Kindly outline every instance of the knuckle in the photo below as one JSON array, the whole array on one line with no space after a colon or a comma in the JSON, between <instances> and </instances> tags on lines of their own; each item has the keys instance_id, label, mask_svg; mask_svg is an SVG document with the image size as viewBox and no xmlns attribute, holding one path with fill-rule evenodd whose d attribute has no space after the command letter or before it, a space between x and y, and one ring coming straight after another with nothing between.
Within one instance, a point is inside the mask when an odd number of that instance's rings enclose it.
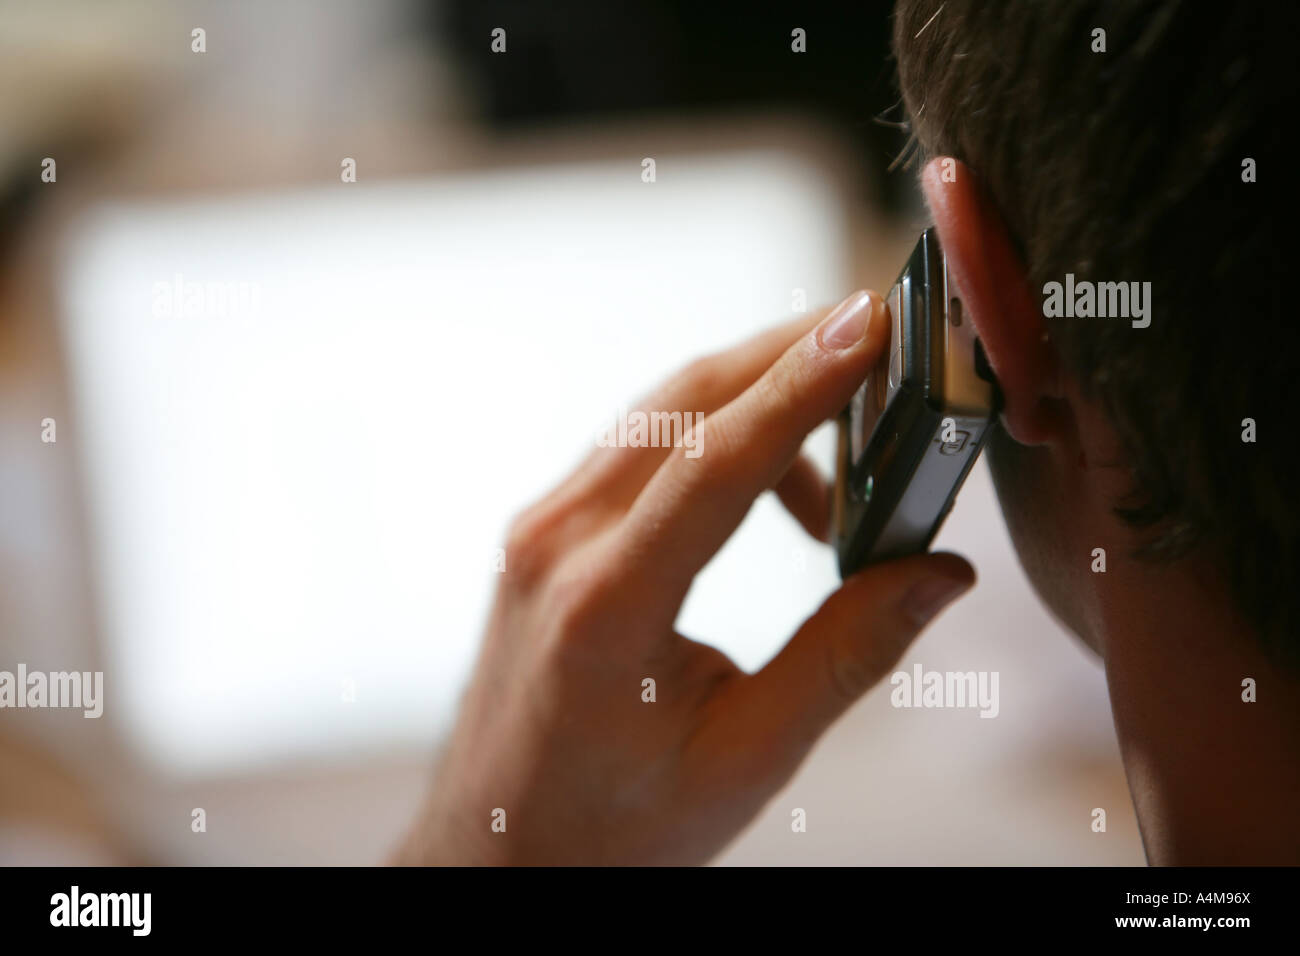
<instances>
[{"instance_id":1,"label":"knuckle","mask_svg":"<svg viewBox=\"0 0 1300 956\"><path fill-rule=\"evenodd\" d=\"M771 367L758 383L759 394L762 401L762 411L766 414L770 414L794 407L799 404L803 390L801 386L805 378L803 351L797 348L792 350L780 361Z\"/></svg>"},{"instance_id":2,"label":"knuckle","mask_svg":"<svg viewBox=\"0 0 1300 956\"><path fill-rule=\"evenodd\" d=\"M742 438L734 427L729 426L725 416L715 415L706 418L696 426L691 439L695 446L705 451L696 459L688 459L683 456L675 456L669 466L676 482L685 496L690 498L728 490L732 487L737 472L743 469L747 452Z\"/></svg>"},{"instance_id":3,"label":"knuckle","mask_svg":"<svg viewBox=\"0 0 1300 956\"><path fill-rule=\"evenodd\" d=\"M717 379L719 372L717 359L713 356L704 356L693 360L677 373L668 392L680 396L692 396L708 390Z\"/></svg>"},{"instance_id":4,"label":"knuckle","mask_svg":"<svg viewBox=\"0 0 1300 956\"><path fill-rule=\"evenodd\" d=\"M507 579L526 586L535 583L549 568L554 548L552 544L556 522L555 515L548 509L536 505L521 513L513 519L507 531L505 545Z\"/></svg>"},{"instance_id":5,"label":"knuckle","mask_svg":"<svg viewBox=\"0 0 1300 956\"><path fill-rule=\"evenodd\" d=\"M842 703L849 704L855 702L875 683L878 672L874 662L868 658L839 647L833 643L827 648L826 661L830 690Z\"/></svg>"},{"instance_id":6,"label":"knuckle","mask_svg":"<svg viewBox=\"0 0 1300 956\"><path fill-rule=\"evenodd\" d=\"M572 643L591 631L594 624L600 619L608 598L608 590L603 576L584 563L570 563L553 577L548 588L549 619L554 627L557 638L564 643Z\"/></svg>"}]
</instances>

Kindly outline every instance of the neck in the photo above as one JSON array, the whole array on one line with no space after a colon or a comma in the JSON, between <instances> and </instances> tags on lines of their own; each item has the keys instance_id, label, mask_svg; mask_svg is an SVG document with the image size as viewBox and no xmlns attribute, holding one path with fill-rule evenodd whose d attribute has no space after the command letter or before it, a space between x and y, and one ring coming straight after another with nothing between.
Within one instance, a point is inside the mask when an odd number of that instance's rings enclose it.
<instances>
[{"instance_id":1,"label":"neck","mask_svg":"<svg viewBox=\"0 0 1300 956\"><path fill-rule=\"evenodd\" d=\"M1223 591L1220 578L1192 560L1163 568L1132 564L1109 572L1098 623L1117 734L1149 862L1156 865L1300 864L1300 676L1268 658ZM1243 700L1246 678L1254 679L1254 703Z\"/></svg>"}]
</instances>

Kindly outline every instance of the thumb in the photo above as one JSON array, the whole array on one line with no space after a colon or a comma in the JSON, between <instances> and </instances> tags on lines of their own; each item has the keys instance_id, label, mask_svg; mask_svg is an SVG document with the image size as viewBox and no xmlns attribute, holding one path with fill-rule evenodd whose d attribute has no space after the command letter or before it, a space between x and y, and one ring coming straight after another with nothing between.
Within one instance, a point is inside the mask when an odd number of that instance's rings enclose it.
<instances>
[{"instance_id":1,"label":"thumb","mask_svg":"<svg viewBox=\"0 0 1300 956\"><path fill-rule=\"evenodd\" d=\"M936 553L912 556L872 566L850 577L801 628L774 659L749 679L740 705L755 722L754 732L775 750L797 764L830 724L895 666L911 642L943 608L973 585L976 576L970 564L956 554Z\"/></svg>"}]
</instances>

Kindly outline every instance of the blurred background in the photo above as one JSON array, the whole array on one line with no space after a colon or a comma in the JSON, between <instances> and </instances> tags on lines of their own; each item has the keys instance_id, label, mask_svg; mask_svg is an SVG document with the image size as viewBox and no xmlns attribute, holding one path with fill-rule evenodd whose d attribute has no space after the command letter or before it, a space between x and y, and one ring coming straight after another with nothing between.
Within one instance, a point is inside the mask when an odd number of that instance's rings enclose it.
<instances>
[{"instance_id":1,"label":"blurred background","mask_svg":"<svg viewBox=\"0 0 1300 956\"><path fill-rule=\"evenodd\" d=\"M889 4L773 5L525 0L34 3L0 1L0 671L104 671L104 711L0 709L0 860L6 863L361 864L381 862L432 785L432 762L471 666L509 517L564 477L620 409L688 360L861 287L888 288L923 224L888 52ZM1101 668L1037 604L1012 553L983 464L973 474L937 545L969 555L982 580L911 649L902 669L998 671L1001 711L894 709L880 687L835 726L788 788L718 861L725 864L1141 864L1142 853L1120 765ZM837 584L832 558L766 497L696 582L680 620L681 631L722 648L746 668L758 668ZM832 435L823 428L809 448L829 472ZM1108 832L1091 832L1092 808L1108 810ZM791 808L807 811L807 833L791 833ZM806 31L806 53L791 51L794 29ZM206 811L206 833L191 829L194 809Z\"/></svg>"}]
</instances>

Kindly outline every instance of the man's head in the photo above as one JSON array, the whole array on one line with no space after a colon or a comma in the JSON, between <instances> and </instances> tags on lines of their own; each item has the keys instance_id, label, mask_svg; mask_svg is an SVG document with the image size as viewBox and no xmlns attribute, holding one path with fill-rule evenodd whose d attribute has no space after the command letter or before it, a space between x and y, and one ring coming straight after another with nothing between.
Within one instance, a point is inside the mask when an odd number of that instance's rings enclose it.
<instances>
[{"instance_id":1,"label":"man's head","mask_svg":"<svg viewBox=\"0 0 1300 956\"><path fill-rule=\"evenodd\" d=\"M922 182L957 286L1006 394L1005 431L988 449L1004 512L1026 569L1049 604L1084 638L1096 638L1089 582L1094 548L1137 554L1149 562L1197 563L1220 569L1237 602L1267 643L1295 655L1300 622L1300 520L1289 465L1296 460L1290 422L1300 400L1295 375L1300 340L1281 280L1295 261L1296 243L1265 196L1290 174L1281 138L1294 119L1296 15L1291 5L1229 5L1164 2L900 0L893 33L900 83L914 136L929 158ZM1099 283L1126 283L1133 294L1126 315L1099 317L1100 305L1124 308L1115 285L1097 297ZM1061 297L1045 305L1044 287L1060 282Z\"/></svg>"}]
</instances>

